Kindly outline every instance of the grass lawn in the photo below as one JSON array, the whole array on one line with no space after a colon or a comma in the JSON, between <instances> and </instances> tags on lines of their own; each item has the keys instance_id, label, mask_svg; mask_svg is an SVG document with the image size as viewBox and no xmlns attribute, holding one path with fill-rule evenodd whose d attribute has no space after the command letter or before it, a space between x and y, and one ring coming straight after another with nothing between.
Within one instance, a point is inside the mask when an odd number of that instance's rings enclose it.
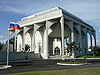
<instances>
[{"instance_id":1,"label":"grass lawn","mask_svg":"<svg viewBox=\"0 0 100 75\"><path fill-rule=\"evenodd\" d=\"M100 58L100 56L96 56L88 55L83 55L78 57L79 58Z\"/></svg>"},{"instance_id":2,"label":"grass lawn","mask_svg":"<svg viewBox=\"0 0 100 75\"><path fill-rule=\"evenodd\" d=\"M5 67L1 65L0 65L0 67Z\"/></svg>"},{"instance_id":3,"label":"grass lawn","mask_svg":"<svg viewBox=\"0 0 100 75\"><path fill-rule=\"evenodd\" d=\"M96 68L91 68L77 69L72 69L66 70L62 70L48 71L44 71L30 72L19 73L13 74L9 74L10 75L100 75L100 67ZM7 74L7 75L8 75L8 74Z\"/></svg>"}]
</instances>

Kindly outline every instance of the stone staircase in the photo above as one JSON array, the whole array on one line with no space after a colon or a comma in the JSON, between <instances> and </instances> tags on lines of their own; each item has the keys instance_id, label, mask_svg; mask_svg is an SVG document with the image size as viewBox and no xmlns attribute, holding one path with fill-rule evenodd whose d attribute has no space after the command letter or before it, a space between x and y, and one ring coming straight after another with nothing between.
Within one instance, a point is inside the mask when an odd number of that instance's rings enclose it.
<instances>
[{"instance_id":1,"label":"stone staircase","mask_svg":"<svg viewBox=\"0 0 100 75\"><path fill-rule=\"evenodd\" d=\"M49 56L49 59L61 59L63 58L59 55L54 55L56 56ZM64 59L67 59L68 57L68 59L72 57L69 57L65 55L64 54Z\"/></svg>"}]
</instances>

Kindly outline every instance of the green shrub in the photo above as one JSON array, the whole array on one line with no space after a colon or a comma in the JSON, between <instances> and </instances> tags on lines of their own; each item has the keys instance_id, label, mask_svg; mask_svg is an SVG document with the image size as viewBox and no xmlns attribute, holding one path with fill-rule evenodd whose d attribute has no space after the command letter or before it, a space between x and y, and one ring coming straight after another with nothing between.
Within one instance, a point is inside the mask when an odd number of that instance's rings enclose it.
<instances>
[{"instance_id":1,"label":"green shrub","mask_svg":"<svg viewBox=\"0 0 100 75\"><path fill-rule=\"evenodd\" d=\"M3 46L3 43L2 45L0 41L0 52Z\"/></svg>"},{"instance_id":2,"label":"green shrub","mask_svg":"<svg viewBox=\"0 0 100 75\"><path fill-rule=\"evenodd\" d=\"M25 48L21 48L23 49L22 53L23 51L24 57L27 61L28 57L28 54L30 50L30 46L27 44L25 44Z\"/></svg>"},{"instance_id":3,"label":"green shrub","mask_svg":"<svg viewBox=\"0 0 100 75\"><path fill-rule=\"evenodd\" d=\"M96 46L96 50L94 53L96 56L100 56L100 47L98 46ZM95 48L95 47L93 47L93 51Z\"/></svg>"}]
</instances>

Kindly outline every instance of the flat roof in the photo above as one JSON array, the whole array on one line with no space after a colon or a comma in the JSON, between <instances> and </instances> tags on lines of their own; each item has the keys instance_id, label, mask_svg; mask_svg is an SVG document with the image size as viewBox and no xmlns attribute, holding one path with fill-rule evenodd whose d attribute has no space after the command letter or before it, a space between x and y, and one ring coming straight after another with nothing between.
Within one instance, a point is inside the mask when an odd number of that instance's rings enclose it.
<instances>
[{"instance_id":1,"label":"flat roof","mask_svg":"<svg viewBox=\"0 0 100 75\"><path fill-rule=\"evenodd\" d=\"M62 10L62 14L63 14L79 22L83 23L83 24L88 26L94 29L91 25L88 24L78 17L74 15L63 9L59 7L55 7L55 8L50 9L36 14L22 18L22 21L32 18L36 17L37 16L45 14L56 10Z\"/></svg>"},{"instance_id":2,"label":"flat roof","mask_svg":"<svg viewBox=\"0 0 100 75\"><path fill-rule=\"evenodd\" d=\"M92 26L88 24L78 17L72 14L65 10L61 8L64 15L68 15L67 16L72 18L88 26L92 28L94 28Z\"/></svg>"}]
</instances>

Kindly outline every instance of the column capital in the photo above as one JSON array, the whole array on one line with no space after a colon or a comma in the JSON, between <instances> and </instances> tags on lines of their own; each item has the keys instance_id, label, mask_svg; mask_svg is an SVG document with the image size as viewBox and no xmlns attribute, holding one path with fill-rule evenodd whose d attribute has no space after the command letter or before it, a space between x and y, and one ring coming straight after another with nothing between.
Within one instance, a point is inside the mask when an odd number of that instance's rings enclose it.
<instances>
[{"instance_id":1,"label":"column capital","mask_svg":"<svg viewBox=\"0 0 100 75\"><path fill-rule=\"evenodd\" d=\"M92 31L89 29L87 29L87 32L90 34L92 34Z\"/></svg>"},{"instance_id":2,"label":"column capital","mask_svg":"<svg viewBox=\"0 0 100 75\"><path fill-rule=\"evenodd\" d=\"M50 20L48 21L47 19L46 24L46 28L49 29L50 27L51 26L55 23L59 21L54 20Z\"/></svg>"},{"instance_id":3,"label":"column capital","mask_svg":"<svg viewBox=\"0 0 100 75\"><path fill-rule=\"evenodd\" d=\"M83 27L81 27L81 29L85 34L86 36L87 32L87 28Z\"/></svg>"},{"instance_id":4,"label":"column capital","mask_svg":"<svg viewBox=\"0 0 100 75\"><path fill-rule=\"evenodd\" d=\"M81 25L79 24L73 26L79 31L80 34L81 30Z\"/></svg>"},{"instance_id":5,"label":"column capital","mask_svg":"<svg viewBox=\"0 0 100 75\"><path fill-rule=\"evenodd\" d=\"M71 30L72 32L73 30L73 21L70 21L66 22L65 20L65 24L67 24Z\"/></svg>"},{"instance_id":6,"label":"column capital","mask_svg":"<svg viewBox=\"0 0 100 75\"><path fill-rule=\"evenodd\" d=\"M25 34L29 31L30 27L24 27L24 34Z\"/></svg>"}]
</instances>

